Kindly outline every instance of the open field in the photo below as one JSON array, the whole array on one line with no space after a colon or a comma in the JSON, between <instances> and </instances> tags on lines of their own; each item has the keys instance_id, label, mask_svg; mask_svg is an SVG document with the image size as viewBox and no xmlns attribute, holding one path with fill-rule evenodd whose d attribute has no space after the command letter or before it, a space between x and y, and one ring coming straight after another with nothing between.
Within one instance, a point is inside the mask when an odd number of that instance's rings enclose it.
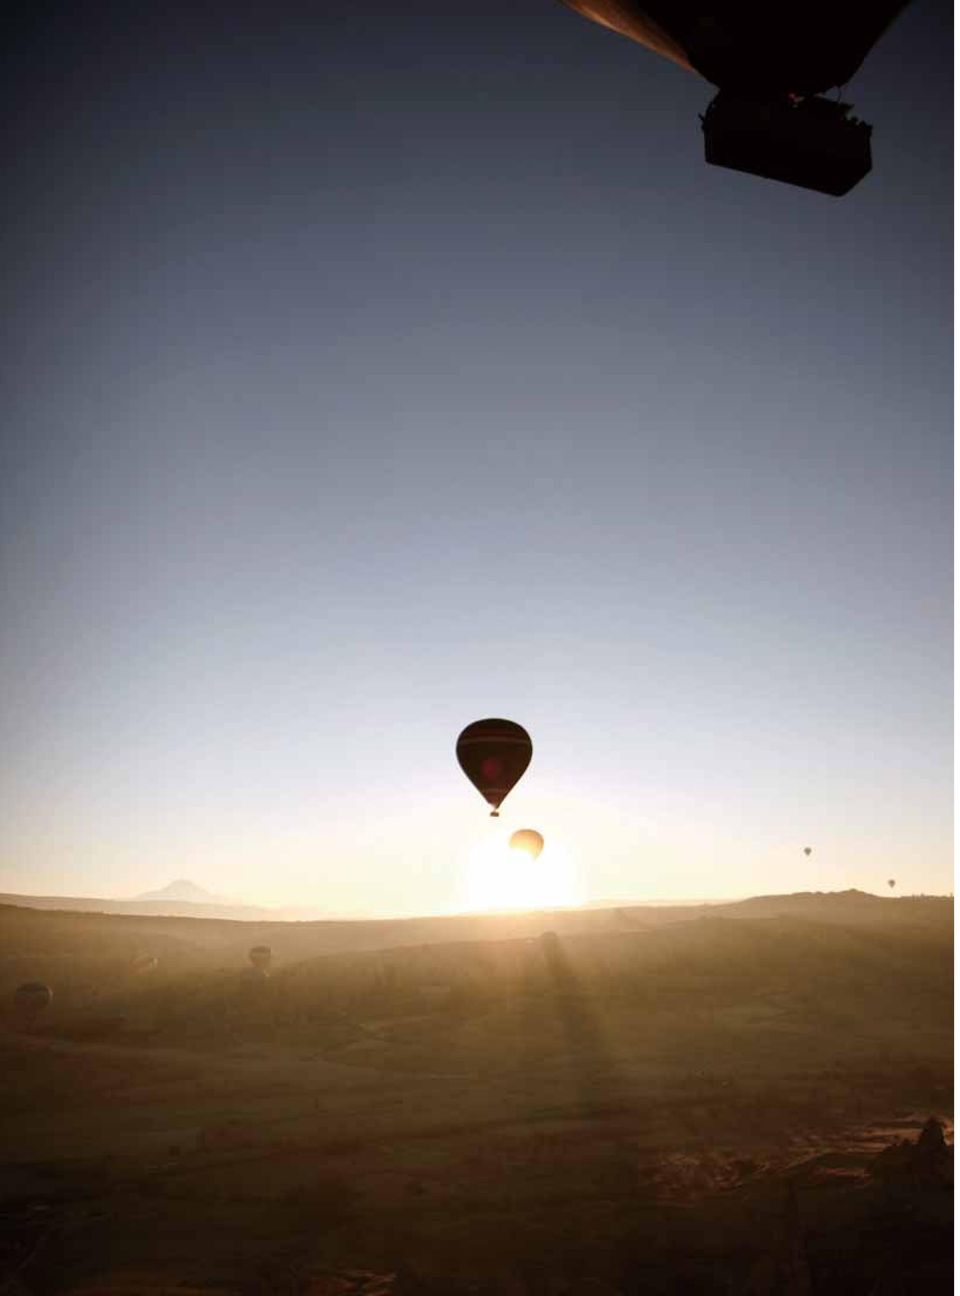
<instances>
[{"instance_id":1,"label":"open field","mask_svg":"<svg viewBox=\"0 0 960 1296\"><path fill-rule=\"evenodd\" d=\"M934 898L884 900L853 895L770 898L703 910L620 909L386 923L259 924L0 909L0 990L37 978L55 987L51 1009L28 1030L7 1016L0 1044L3 1071L0 1272L3 1296L91 1292L352 1293L846 1293L873 1296L950 1291L951 1157L929 1132L921 1149L896 1148L935 1116L952 1136L952 902ZM275 949L274 974L262 981L243 970L246 949L265 940ZM129 965L143 951L160 959L156 971L137 975Z\"/></svg>"}]
</instances>

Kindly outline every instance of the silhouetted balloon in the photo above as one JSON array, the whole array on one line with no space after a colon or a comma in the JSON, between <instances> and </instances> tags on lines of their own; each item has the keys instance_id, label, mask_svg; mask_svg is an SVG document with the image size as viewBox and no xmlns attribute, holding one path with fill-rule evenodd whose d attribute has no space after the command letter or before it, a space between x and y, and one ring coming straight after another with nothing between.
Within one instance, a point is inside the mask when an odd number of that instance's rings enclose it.
<instances>
[{"instance_id":1,"label":"silhouetted balloon","mask_svg":"<svg viewBox=\"0 0 960 1296\"><path fill-rule=\"evenodd\" d=\"M272 961L272 948L266 945L258 945L251 948L249 952L249 959L254 968L266 972L269 968Z\"/></svg>"},{"instance_id":2,"label":"silhouetted balloon","mask_svg":"<svg viewBox=\"0 0 960 1296\"><path fill-rule=\"evenodd\" d=\"M526 770L532 757L532 741L524 728L512 721L500 719L485 719L470 724L460 733L456 746L457 759L464 773L493 808L490 816L497 817L499 806Z\"/></svg>"},{"instance_id":3,"label":"silhouetted balloon","mask_svg":"<svg viewBox=\"0 0 960 1296\"><path fill-rule=\"evenodd\" d=\"M896 886L896 880L892 878L888 880L888 887L892 889Z\"/></svg>"},{"instance_id":4,"label":"silhouetted balloon","mask_svg":"<svg viewBox=\"0 0 960 1296\"><path fill-rule=\"evenodd\" d=\"M787 0L779 4L746 4L741 0L703 0L695 5L687 0L562 0L568 7L700 75L720 89L750 99L814 95L848 83L880 36L906 4L905 0L815 0Z\"/></svg>"},{"instance_id":5,"label":"silhouetted balloon","mask_svg":"<svg viewBox=\"0 0 960 1296\"><path fill-rule=\"evenodd\" d=\"M17 1013L28 1020L33 1020L49 1007L53 997L53 992L49 986L40 982L27 982L18 986L14 993L14 1003Z\"/></svg>"},{"instance_id":6,"label":"silhouetted balloon","mask_svg":"<svg viewBox=\"0 0 960 1296\"><path fill-rule=\"evenodd\" d=\"M808 846L804 848L804 854L809 857L812 853L812 848Z\"/></svg>"},{"instance_id":7,"label":"silhouetted balloon","mask_svg":"<svg viewBox=\"0 0 960 1296\"><path fill-rule=\"evenodd\" d=\"M512 834L509 840L509 846L513 849L525 851L534 859L538 857L544 847L544 840L540 833L532 829L519 829Z\"/></svg>"},{"instance_id":8,"label":"silhouetted balloon","mask_svg":"<svg viewBox=\"0 0 960 1296\"><path fill-rule=\"evenodd\" d=\"M846 85L879 37L908 0L787 0L780 4L745 3L738 0L562 0L568 7L702 76L719 90L701 118L707 163L837 196L846 194L872 169L871 126L850 114L851 104L823 97L823 91Z\"/></svg>"}]
</instances>

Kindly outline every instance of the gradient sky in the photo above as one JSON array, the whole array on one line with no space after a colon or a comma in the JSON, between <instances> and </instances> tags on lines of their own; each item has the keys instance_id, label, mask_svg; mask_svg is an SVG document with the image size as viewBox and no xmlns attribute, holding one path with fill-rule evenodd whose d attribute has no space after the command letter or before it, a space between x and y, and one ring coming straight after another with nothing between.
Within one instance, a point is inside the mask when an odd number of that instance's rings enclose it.
<instances>
[{"instance_id":1,"label":"gradient sky","mask_svg":"<svg viewBox=\"0 0 960 1296\"><path fill-rule=\"evenodd\" d=\"M463 904L465 862L495 826L453 759L455 736L472 719L506 715L529 728L536 751L499 827L538 826L584 899L728 896L807 889L952 891L952 31L949 5L917 0L881 40L846 94L874 128L874 172L843 200L704 166L698 116L713 93L706 83L548 0L273 3L31 4L5 53L5 380L2 399L0 891L129 896L178 876L255 902L319 905L338 913L440 912Z\"/></svg>"}]
</instances>

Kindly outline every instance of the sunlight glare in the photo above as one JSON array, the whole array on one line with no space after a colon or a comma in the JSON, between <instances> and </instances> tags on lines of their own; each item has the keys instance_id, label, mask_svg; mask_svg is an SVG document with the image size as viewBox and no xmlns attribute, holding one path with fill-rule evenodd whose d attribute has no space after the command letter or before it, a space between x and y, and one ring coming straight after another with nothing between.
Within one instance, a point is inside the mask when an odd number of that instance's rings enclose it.
<instances>
[{"instance_id":1,"label":"sunlight glare","mask_svg":"<svg viewBox=\"0 0 960 1296\"><path fill-rule=\"evenodd\" d=\"M471 911L496 910L516 910L574 906L582 901L581 881L574 862L563 844L548 841L538 858L532 859L527 850L508 847L509 834L499 829L467 849L461 865L461 893L464 908Z\"/></svg>"}]
</instances>

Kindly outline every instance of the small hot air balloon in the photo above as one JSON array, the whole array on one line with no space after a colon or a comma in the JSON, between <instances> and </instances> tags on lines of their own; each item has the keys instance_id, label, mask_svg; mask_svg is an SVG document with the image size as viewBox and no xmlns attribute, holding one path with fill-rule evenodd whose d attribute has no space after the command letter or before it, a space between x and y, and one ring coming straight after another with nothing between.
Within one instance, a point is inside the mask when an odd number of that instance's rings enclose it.
<instances>
[{"instance_id":1,"label":"small hot air balloon","mask_svg":"<svg viewBox=\"0 0 960 1296\"><path fill-rule=\"evenodd\" d=\"M542 851L544 844L543 836L535 830L526 828L515 831L509 839L509 845L511 849L525 851L535 860Z\"/></svg>"},{"instance_id":2,"label":"small hot air balloon","mask_svg":"<svg viewBox=\"0 0 960 1296\"><path fill-rule=\"evenodd\" d=\"M49 1006L52 1001L53 993L50 987L40 982L26 982L17 987L14 993L14 1005L17 1015L24 1024L31 1025Z\"/></svg>"},{"instance_id":3,"label":"small hot air balloon","mask_svg":"<svg viewBox=\"0 0 960 1296\"><path fill-rule=\"evenodd\" d=\"M805 856L809 857L812 853L812 847L808 846L804 848L804 852Z\"/></svg>"},{"instance_id":4,"label":"small hot air balloon","mask_svg":"<svg viewBox=\"0 0 960 1296\"><path fill-rule=\"evenodd\" d=\"M268 971L272 961L272 950L270 946L264 945L258 945L251 948L248 955L250 962L255 969L264 973Z\"/></svg>"},{"instance_id":5,"label":"small hot air balloon","mask_svg":"<svg viewBox=\"0 0 960 1296\"><path fill-rule=\"evenodd\" d=\"M891 889L895 888L896 880L891 878L892 879L888 879L888 887Z\"/></svg>"},{"instance_id":6,"label":"small hot air balloon","mask_svg":"<svg viewBox=\"0 0 960 1296\"><path fill-rule=\"evenodd\" d=\"M532 741L524 728L515 722L501 719L484 719L468 725L459 735L456 746L457 759L464 773L492 807L491 817L497 817L500 805L528 767L532 756Z\"/></svg>"}]
</instances>

